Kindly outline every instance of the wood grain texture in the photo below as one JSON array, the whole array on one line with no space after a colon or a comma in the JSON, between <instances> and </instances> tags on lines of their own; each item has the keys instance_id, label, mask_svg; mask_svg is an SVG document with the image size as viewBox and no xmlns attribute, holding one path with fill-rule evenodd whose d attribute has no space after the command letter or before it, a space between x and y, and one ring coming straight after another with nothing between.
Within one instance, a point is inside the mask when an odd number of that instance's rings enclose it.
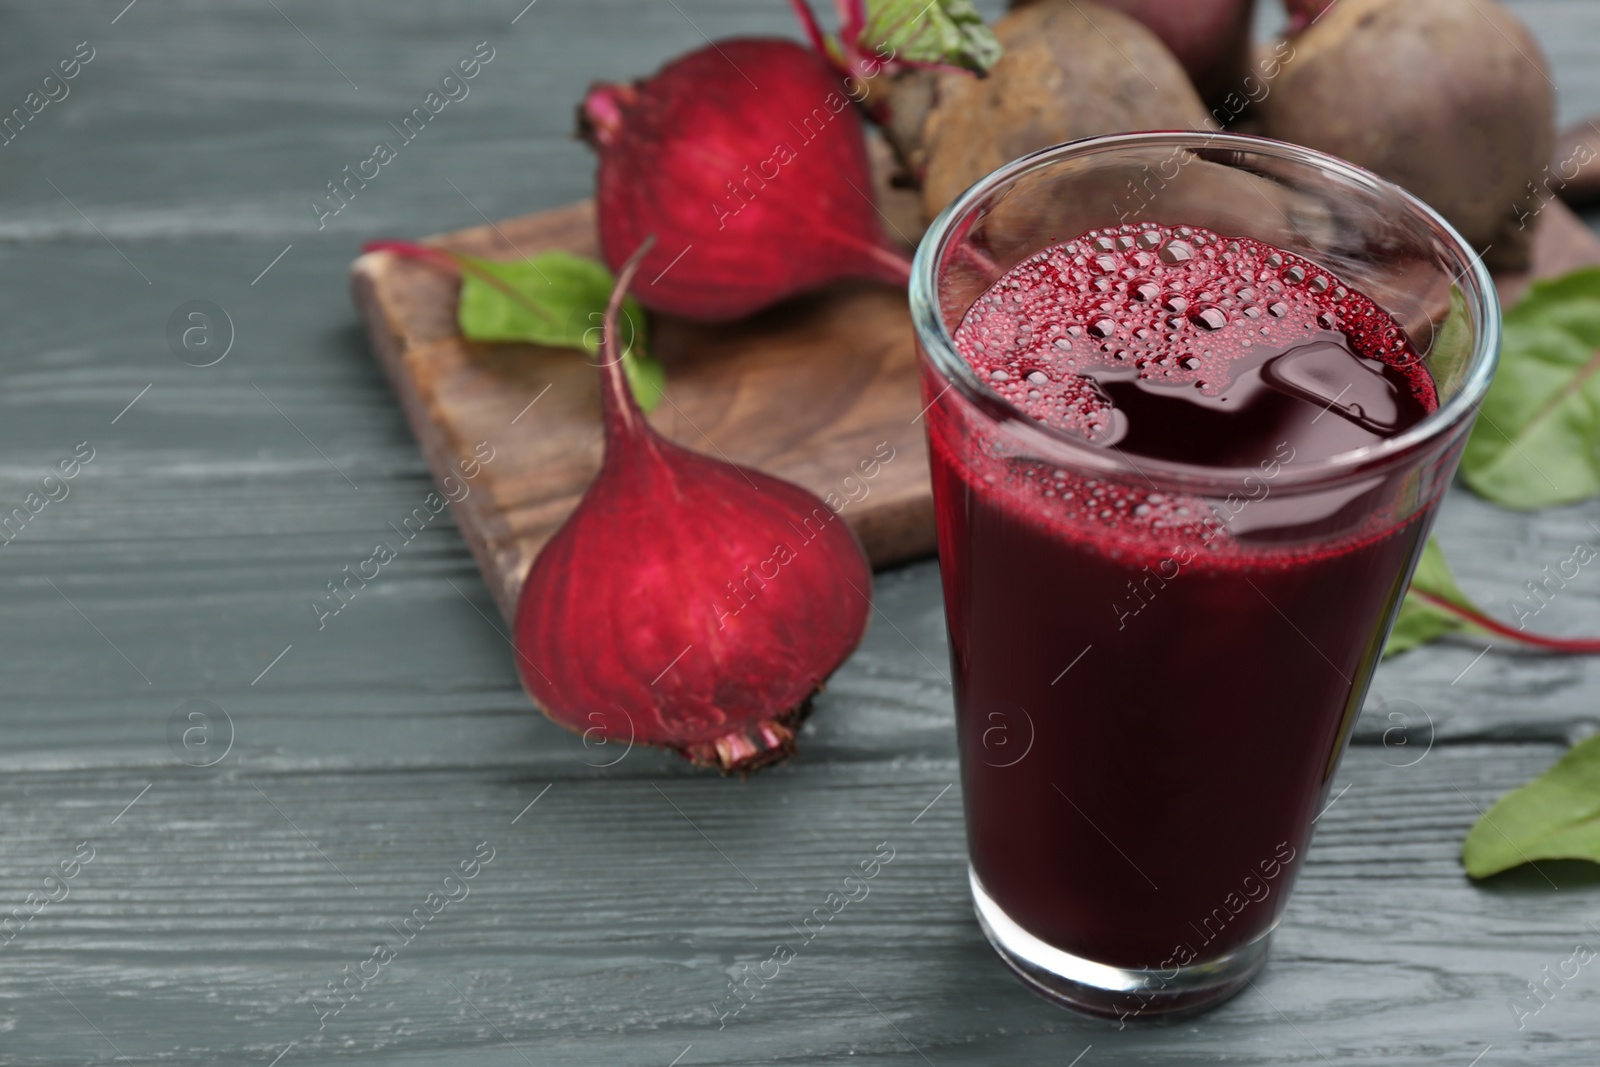
<instances>
[{"instance_id":1,"label":"wood grain texture","mask_svg":"<svg viewBox=\"0 0 1600 1067\"><path fill-rule=\"evenodd\" d=\"M1421 758L1379 744L1352 751L1258 987L1196 1023L1123 1029L1071 1016L1027 994L989 952L967 909L961 815L951 754L911 761L801 760L728 802L728 784L632 760L594 771L578 746L525 770L450 769L427 776L289 772L225 765L214 778L165 776L114 826L107 822L145 785L140 774L29 776L26 825L1 876L26 884L80 838L98 849L63 899L9 945L0 1014L28 1043L8 1046L9 1063L114 1062L68 998L135 1062L266 1061L293 1041L299 1062L338 1063L359 1052L383 1062L490 1063L557 1061L664 1066L692 1045L692 1063L831 1062L1066 1063L1091 1043L1102 1062L1152 1064L1465 1064L1490 1044L1507 1056L1537 1051L1541 1063L1584 1063L1600 1033L1594 988L1575 981L1520 1032L1508 1002L1592 933L1600 876L1583 865L1548 865L1475 889L1465 885L1454 851L1480 806L1553 760L1558 744L1439 746ZM867 895L800 945L798 959L731 1020L727 984L787 941L850 867L884 841L896 852ZM481 841L495 851L462 899L407 939L395 929ZM326 985L360 969L382 940L397 956L341 1010ZM48 976L65 996L33 994Z\"/></svg>"},{"instance_id":2,"label":"wood grain texture","mask_svg":"<svg viewBox=\"0 0 1600 1067\"><path fill-rule=\"evenodd\" d=\"M965 899L961 813L955 779L947 660L936 563L879 572L870 634L822 695L795 762L743 783L693 775L673 757L593 749L530 711L470 550L447 512L322 630L308 602L424 499L435 480L350 308L346 270L365 239L449 231L587 196L592 160L569 135L572 107L588 80L633 77L717 34L794 32L787 5L732 0L538 2L511 26L527 0L287 0L250 4L18 0L0 15L0 99L15 107L51 63L88 38L98 52L71 90L0 152L0 297L8 342L0 366L0 508L18 507L48 466L88 439L96 459L0 553L0 915L21 905L80 840L97 856L0 954L0 1066L253 1064L560 1065L844 1064L1205 1065L1364 1064L1593 1067L1600 980L1590 966L1520 1031L1507 1002L1568 956L1600 912L1592 869L1545 867L1474 886L1461 877L1454 852L1479 807L1543 769L1574 739L1600 726L1600 660L1511 654L1448 641L1383 664L1315 843L1259 989L1187 1024L1114 1030L1050 1008L1014 982L985 947ZM1596 505L1514 514L1453 492L1437 529L1467 592L1504 615L1522 583L1599 536ZM499 51L480 79L348 208L319 231L305 203L484 38ZM752 1007L719 1031L712 999L823 899L836 872L887 839L900 851L864 901L847 909ZM320 1030L311 1003L484 839L497 857L355 1002ZM1516 0L1547 46L1570 118L1600 110L1600 6L1578 0ZM222 304L238 332L229 357L203 370L175 360L164 332L174 308L197 297ZM190 699L210 699L232 717L234 747L210 772L184 767L168 744L168 721ZM1587 569L1536 620L1552 633L1600 634L1600 581Z\"/></svg>"}]
</instances>

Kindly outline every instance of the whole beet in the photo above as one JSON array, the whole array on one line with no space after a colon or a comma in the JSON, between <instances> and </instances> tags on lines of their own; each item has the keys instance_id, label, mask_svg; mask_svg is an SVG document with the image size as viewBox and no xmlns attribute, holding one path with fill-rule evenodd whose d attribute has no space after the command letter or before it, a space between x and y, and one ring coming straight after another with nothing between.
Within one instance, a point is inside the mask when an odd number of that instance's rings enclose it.
<instances>
[{"instance_id":1,"label":"whole beet","mask_svg":"<svg viewBox=\"0 0 1600 1067\"><path fill-rule=\"evenodd\" d=\"M615 271L647 237L655 237L634 296L653 310L706 322L739 318L807 289L844 278L871 278L902 286L910 273L906 254L891 245L870 194L872 179L861 121L840 77L818 54L792 41L773 38L725 39L676 58L646 81L592 86L579 111L580 130L599 155L595 198L603 258Z\"/></svg>"},{"instance_id":2,"label":"whole beet","mask_svg":"<svg viewBox=\"0 0 1600 1067\"><path fill-rule=\"evenodd\" d=\"M1497 268L1520 269L1529 261L1535 184L1550 158L1554 137L1554 97L1546 66L1536 40L1518 18L1495 0L1340 0L1293 40L1294 57L1285 64L1260 108L1261 133L1340 156L1396 182L1438 210Z\"/></svg>"},{"instance_id":3,"label":"whole beet","mask_svg":"<svg viewBox=\"0 0 1600 1067\"><path fill-rule=\"evenodd\" d=\"M1215 108L1229 93L1239 90L1248 72L1254 0L1098 0L1104 6L1114 8L1140 21L1164 43L1186 70L1203 99ZM1037 0L1013 0L1013 9Z\"/></svg>"},{"instance_id":4,"label":"whole beet","mask_svg":"<svg viewBox=\"0 0 1600 1067\"><path fill-rule=\"evenodd\" d=\"M798 485L686 449L652 428L633 397L622 366L621 304L651 246L648 240L622 266L608 306L601 341L601 416L606 447L602 467L570 516L535 558L519 595L514 627L518 671L528 692L549 718L586 737L628 748L636 741L676 751L699 765L746 773L787 757L795 749L797 727L813 694L859 643L870 615L871 568L854 533L825 502Z\"/></svg>"},{"instance_id":5,"label":"whole beet","mask_svg":"<svg viewBox=\"0 0 1600 1067\"><path fill-rule=\"evenodd\" d=\"M1128 131L1209 128L1211 118L1180 64L1153 33L1131 17L1087 0L1038 0L1002 16L992 28L1006 50L984 79L961 72L938 73L920 139L924 213L930 218L971 184L1011 159L1058 143L1085 137Z\"/></svg>"}]
</instances>

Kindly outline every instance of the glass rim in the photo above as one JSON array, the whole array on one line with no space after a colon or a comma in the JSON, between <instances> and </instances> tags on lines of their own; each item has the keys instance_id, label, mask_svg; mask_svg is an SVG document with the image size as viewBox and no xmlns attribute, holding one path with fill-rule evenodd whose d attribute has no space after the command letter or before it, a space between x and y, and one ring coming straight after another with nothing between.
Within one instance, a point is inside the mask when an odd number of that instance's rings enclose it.
<instances>
[{"instance_id":1,"label":"glass rim","mask_svg":"<svg viewBox=\"0 0 1600 1067\"><path fill-rule=\"evenodd\" d=\"M982 409L1002 414L1036 445L1061 450L1078 466L1150 481L1156 476L1170 486L1192 490L1212 485L1224 491L1237 487L1243 477L1259 474L1257 466L1218 467L1138 456L1136 462L1119 449L1098 447L1071 433L1038 422L987 386L959 353L939 307L939 269L955 229L997 188L1053 163L1127 147L1218 148L1277 158L1331 173L1346 182L1397 199L1468 263L1451 285L1460 286L1478 326L1466 373L1457 392L1419 422L1393 437L1311 463L1285 466L1274 480L1283 486L1338 482L1369 474L1425 447L1473 415L1494 376L1501 344L1501 309L1493 280L1479 253L1434 209L1402 188L1365 169L1322 152L1255 135L1185 131L1156 131L1117 134L1079 139L1038 150L1006 164L979 180L943 209L930 226L915 252L908 291L912 320L923 353L948 381L944 391L954 388Z\"/></svg>"}]
</instances>

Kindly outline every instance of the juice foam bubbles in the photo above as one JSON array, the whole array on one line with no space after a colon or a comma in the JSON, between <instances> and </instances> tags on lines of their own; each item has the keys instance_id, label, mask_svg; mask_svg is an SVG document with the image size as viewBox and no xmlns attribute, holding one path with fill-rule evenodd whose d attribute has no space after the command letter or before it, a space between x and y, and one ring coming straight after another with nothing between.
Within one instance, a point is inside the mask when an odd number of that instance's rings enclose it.
<instances>
[{"instance_id":1,"label":"juice foam bubbles","mask_svg":"<svg viewBox=\"0 0 1600 1067\"><path fill-rule=\"evenodd\" d=\"M1375 444L1419 422L1439 406L1435 384L1399 325L1387 312L1312 262L1257 241L1224 237L1200 228L1145 225L1098 230L1043 250L1010 270L970 308L954 335L959 352L989 388L1033 420L1137 464L1147 458L1274 478L1285 463L1304 466ZM1072 526L1115 552L1169 553L1184 544L1218 560L1237 550L1234 536L1210 504L1138 482L1122 483L1079 476L964 438L962 464L1040 521Z\"/></svg>"}]
</instances>

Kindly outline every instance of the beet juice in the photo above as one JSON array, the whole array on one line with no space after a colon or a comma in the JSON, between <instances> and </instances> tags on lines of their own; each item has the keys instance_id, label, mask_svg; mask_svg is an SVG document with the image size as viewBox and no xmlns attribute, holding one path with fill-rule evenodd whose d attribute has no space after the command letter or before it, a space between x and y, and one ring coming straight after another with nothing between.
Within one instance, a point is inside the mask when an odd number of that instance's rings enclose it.
<instances>
[{"instance_id":1,"label":"beet juice","mask_svg":"<svg viewBox=\"0 0 1600 1067\"><path fill-rule=\"evenodd\" d=\"M1095 230L1022 260L973 303L954 332L956 350L992 394L1085 453L1109 452L1130 475L1102 476L1038 459L960 403L934 403L927 416L953 666L974 894L992 940L1000 924L1049 955L1162 979L1261 945L1277 921L1435 507L1439 483L1381 473L1307 493L1287 475L1402 433L1439 407L1435 383L1394 318L1330 271L1267 244L1192 227L1141 225ZM1201 495L1144 477L1141 462L1167 470L1180 463L1234 479L1235 492ZM1118 1005L1098 1002L1089 1009L1126 1016L1140 1014L1141 992Z\"/></svg>"}]
</instances>

